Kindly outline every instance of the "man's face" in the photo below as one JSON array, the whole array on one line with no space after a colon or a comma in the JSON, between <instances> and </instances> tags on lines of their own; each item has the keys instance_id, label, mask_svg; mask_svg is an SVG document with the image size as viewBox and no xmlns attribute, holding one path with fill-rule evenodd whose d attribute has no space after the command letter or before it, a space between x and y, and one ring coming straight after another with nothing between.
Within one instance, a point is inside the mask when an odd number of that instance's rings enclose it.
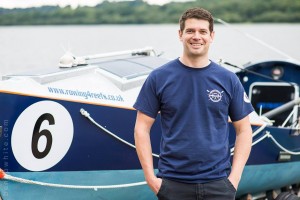
<instances>
[{"instance_id":1,"label":"man's face","mask_svg":"<svg viewBox=\"0 0 300 200\"><path fill-rule=\"evenodd\" d=\"M212 43L214 35L214 32L210 32L209 29L209 23L208 21L199 19L191 18L192 19L187 19L185 22L185 27L183 31L179 31L179 37L183 44L184 50L184 54L189 57L198 57L207 56L210 44Z\"/></svg>"}]
</instances>

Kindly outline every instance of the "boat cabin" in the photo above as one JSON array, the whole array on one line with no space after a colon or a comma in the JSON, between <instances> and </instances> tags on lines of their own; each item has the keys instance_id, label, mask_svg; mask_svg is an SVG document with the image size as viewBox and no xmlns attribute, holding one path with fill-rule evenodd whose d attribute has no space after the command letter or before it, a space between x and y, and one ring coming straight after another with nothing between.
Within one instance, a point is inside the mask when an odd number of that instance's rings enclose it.
<instances>
[{"instance_id":1,"label":"boat cabin","mask_svg":"<svg viewBox=\"0 0 300 200\"><path fill-rule=\"evenodd\" d=\"M274 126L291 127L299 128L299 117L300 111L299 106L299 96L300 74L300 67L299 63L283 61L269 61L265 62L261 62L253 64L248 64L244 69L236 73L243 85L256 112L260 115L266 115L272 121ZM280 108L278 107L285 108L280 110L280 112L273 113L269 115L272 110ZM288 106L286 106L288 102L292 101L296 102L298 99L298 103Z\"/></svg>"}]
</instances>

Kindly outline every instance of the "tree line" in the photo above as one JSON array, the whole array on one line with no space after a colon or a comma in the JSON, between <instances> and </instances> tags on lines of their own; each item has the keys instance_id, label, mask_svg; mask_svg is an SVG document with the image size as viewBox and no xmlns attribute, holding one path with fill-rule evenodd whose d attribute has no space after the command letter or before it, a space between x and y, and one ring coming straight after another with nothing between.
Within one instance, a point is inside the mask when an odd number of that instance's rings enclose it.
<instances>
[{"instance_id":1,"label":"tree line","mask_svg":"<svg viewBox=\"0 0 300 200\"><path fill-rule=\"evenodd\" d=\"M150 5L142 0L136 0L134 1L128 1L114 2L104 1L96 6L92 7L83 6L74 9L69 6L62 8L58 6L48 6L20 9L8 9L0 8L0 25L44 25L87 24L147 24L170 23L177 23L178 19L182 12L188 8L195 7L202 7L209 10L215 17L231 23L298 23L300 22L300 0L270 0L266 1L258 0L198 0L187 2L173 2L163 5Z\"/></svg>"}]
</instances>

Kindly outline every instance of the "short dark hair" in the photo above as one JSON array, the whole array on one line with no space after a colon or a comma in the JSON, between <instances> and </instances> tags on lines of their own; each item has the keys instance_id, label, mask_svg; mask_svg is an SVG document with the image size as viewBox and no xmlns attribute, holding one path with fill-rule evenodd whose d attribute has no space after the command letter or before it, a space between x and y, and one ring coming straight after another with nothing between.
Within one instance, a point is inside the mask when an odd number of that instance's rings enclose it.
<instances>
[{"instance_id":1,"label":"short dark hair","mask_svg":"<svg viewBox=\"0 0 300 200\"><path fill-rule=\"evenodd\" d=\"M183 31L185 27L185 21L188 19L194 18L198 19L207 20L209 23L209 31L212 32L213 32L214 28L214 22L212 14L208 11L202 8L196 7L197 8L192 8L185 11L182 15L179 20L180 30Z\"/></svg>"}]
</instances>

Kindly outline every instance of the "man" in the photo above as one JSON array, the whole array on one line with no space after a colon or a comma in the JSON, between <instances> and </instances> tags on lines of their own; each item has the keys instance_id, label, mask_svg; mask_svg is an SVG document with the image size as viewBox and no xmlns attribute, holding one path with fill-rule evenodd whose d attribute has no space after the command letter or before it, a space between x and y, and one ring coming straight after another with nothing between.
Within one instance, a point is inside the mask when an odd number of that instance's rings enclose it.
<instances>
[{"instance_id":1,"label":"man","mask_svg":"<svg viewBox=\"0 0 300 200\"><path fill-rule=\"evenodd\" d=\"M248 116L253 111L242 86L235 74L210 61L208 57L209 48L214 38L213 17L209 12L201 8L192 8L183 13L179 21L180 25L179 38L183 45L183 52L182 56L158 68L151 73L145 82L134 106L138 111L135 128L135 140L138 156L143 169L147 183L160 200L190 200L194 199L217 200L233 200L241 177L242 172L250 153L252 138L252 131ZM154 172L150 135L150 130L159 111L161 116L162 138L161 143L157 177ZM228 139L229 131L228 115L230 117L236 132L236 140L232 166L230 162L230 152Z\"/></svg>"}]
</instances>

